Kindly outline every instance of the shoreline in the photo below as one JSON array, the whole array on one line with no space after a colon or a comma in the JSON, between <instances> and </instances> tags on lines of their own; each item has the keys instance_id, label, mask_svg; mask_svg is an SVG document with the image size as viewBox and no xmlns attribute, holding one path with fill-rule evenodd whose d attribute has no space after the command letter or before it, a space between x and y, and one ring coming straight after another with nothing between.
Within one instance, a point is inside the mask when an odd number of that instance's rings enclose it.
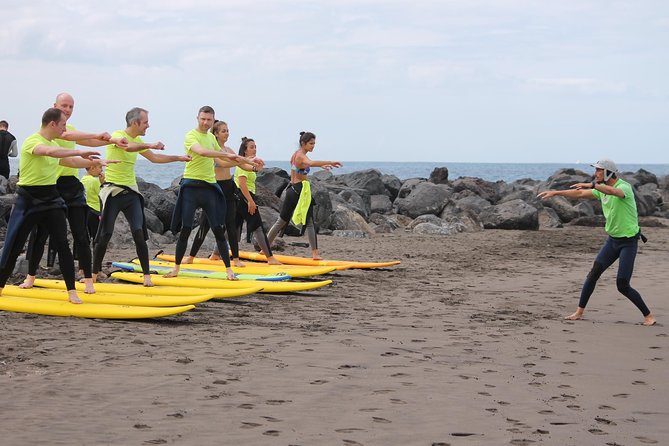
<instances>
[{"instance_id":1,"label":"shoreline","mask_svg":"<svg viewBox=\"0 0 669 446\"><path fill-rule=\"evenodd\" d=\"M601 228L569 227L536 231L490 230L444 237L405 233L381 234L365 240L320 236L323 257L363 260L401 260L403 264L381 271L344 271L333 274L334 285L315 292L286 295L262 295L208 303L179 316L139 322L89 320L0 313L5 335L0 342L0 381L3 387L5 416L0 423L9 444L303 444L515 444L660 444L669 434L665 421L667 385L665 375L667 325L666 280L668 228L647 228L648 244L641 244L633 282L659 321L656 327L642 327L639 311L615 290L615 266L604 274L582 321L563 321L576 306L580 286L605 235ZM126 259L134 250L110 250L107 260ZM289 245L283 253L305 255L306 249Z\"/></svg>"}]
</instances>

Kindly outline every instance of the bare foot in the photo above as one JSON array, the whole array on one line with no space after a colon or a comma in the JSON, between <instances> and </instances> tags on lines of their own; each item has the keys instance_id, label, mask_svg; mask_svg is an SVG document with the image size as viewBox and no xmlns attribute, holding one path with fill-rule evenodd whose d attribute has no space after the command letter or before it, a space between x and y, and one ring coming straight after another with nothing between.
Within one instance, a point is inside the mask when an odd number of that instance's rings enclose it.
<instances>
[{"instance_id":1,"label":"bare foot","mask_svg":"<svg viewBox=\"0 0 669 446\"><path fill-rule=\"evenodd\" d=\"M584 312L584 309L580 308L578 308L574 313L564 318L566 320L577 320L581 319Z\"/></svg>"},{"instance_id":2,"label":"bare foot","mask_svg":"<svg viewBox=\"0 0 669 446\"><path fill-rule=\"evenodd\" d=\"M164 274L164 277L171 278L177 277L179 272L179 268L177 267L168 272L169 273Z\"/></svg>"},{"instance_id":3,"label":"bare foot","mask_svg":"<svg viewBox=\"0 0 669 446\"><path fill-rule=\"evenodd\" d=\"M267 263L271 265L281 265L283 264L279 261L273 256L267 258Z\"/></svg>"},{"instance_id":4,"label":"bare foot","mask_svg":"<svg viewBox=\"0 0 669 446\"><path fill-rule=\"evenodd\" d=\"M209 260L221 260L221 259L220 255L216 254L212 254L209 256Z\"/></svg>"},{"instance_id":5,"label":"bare foot","mask_svg":"<svg viewBox=\"0 0 669 446\"><path fill-rule=\"evenodd\" d=\"M236 275L232 270L231 268L226 268L227 276L228 280L232 280L233 281L238 280L237 276Z\"/></svg>"},{"instance_id":6,"label":"bare foot","mask_svg":"<svg viewBox=\"0 0 669 446\"><path fill-rule=\"evenodd\" d=\"M144 275L144 279L143 286L148 287L153 287L154 285L151 279L151 276L149 275Z\"/></svg>"},{"instance_id":7,"label":"bare foot","mask_svg":"<svg viewBox=\"0 0 669 446\"><path fill-rule=\"evenodd\" d=\"M652 326L656 324L657 322L655 318L652 314L648 314L648 315L644 317L644 320L643 325L646 326Z\"/></svg>"},{"instance_id":8,"label":"bare foot","mask_svg":"<svg viewBox=\"0 0 669 446\"><path fill-rule=\"evenodd\" d=\"M19 285L19 288L25 289L29 289L33 287L36 276L27 275L26 278L23 283Z\"/></svg>"},{"instance_id":9,"label":"bare foot","mask_svg":"<svg viewBox=\"0 0 669 446\"><path fill-rule=\"evenodd\" d=\"M319 253L317 249L313 249L312 252L312 259L315 260L323 260L323 259L319 254Z\"/></svg>"},{"instance_id":10,"label":"bare foot","mask_svg":"<svg viewBox=\"0 0 669 446\"><path fill-rule=\"evenodd\" d=\"M192 264L193 262L194 257L192 256L184 256L184 257L182 260L181 264Z\"/></svg>"},{"instance_id":11,"label":"bare foot","mask_svg":"<svg viewBox=\"0 0 669 446\"><path fill-rule=\"evenodd\" d=\"M68 290L68 299L70 303L75 304L82 304L83 302L79 297L76 292L76 290Z\"/></svg>"},{"instance_id":12,"label":"bare foot","mask_svg":"<svg viewBox=\"0 0 669 446\"><path fill-rule=\"evenodd\" d=\"M93 284L93 279L91 278L85 278L81 280L85 285L84 293L87 294L94 294L95 290Z\"/></svg>"},{"instance_id":13,"label":"bare foot","mask_svg":"<svg viewBox=\"0 0 669 446\"><path fill-rule=\"evenodd\" d=\"M242 268L246 266L240 259L232 259L232 262L235 267L237 267Z\"/></svg>"}]
</instances>

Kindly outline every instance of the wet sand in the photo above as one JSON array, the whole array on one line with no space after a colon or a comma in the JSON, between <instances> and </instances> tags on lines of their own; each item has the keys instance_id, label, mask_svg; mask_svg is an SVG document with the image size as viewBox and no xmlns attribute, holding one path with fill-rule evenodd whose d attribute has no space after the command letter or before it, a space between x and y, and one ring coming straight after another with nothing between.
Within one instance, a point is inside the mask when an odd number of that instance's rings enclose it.
<instances>
[{"instance_id":1,"label":"wet sand","mask_svg":"<svg viewBox=\"0 0 669 446\"><path fill-rule=\"evenodd\" d=\"M344 271L331 275L335 285L312 292L287 295L259 295L198 305L198 309L173 317L143 321L116 321L61 318L0 312L0 373L3 445L138 445L161 444L202 445L533 445L625 445L668 444L669 386L667 379L669 259L667 252L669 228L644 229L651 242L641 246L632 285L639 290L660 323L654 327L643 327L640 312L615 289L615 266L603 275L582 321L562 320L575 309L581 284L605 236L600 228L568 228L535 232L493 231L444 237L407 234L382 235L362 240L320 236L321 250L325 257L365 260L402 260L402 265L384 270ZM106 260L127 260L133 250L115 250ZM284 253L305 255L308 249L291 246Z\"/></svg>"}]
</instances>

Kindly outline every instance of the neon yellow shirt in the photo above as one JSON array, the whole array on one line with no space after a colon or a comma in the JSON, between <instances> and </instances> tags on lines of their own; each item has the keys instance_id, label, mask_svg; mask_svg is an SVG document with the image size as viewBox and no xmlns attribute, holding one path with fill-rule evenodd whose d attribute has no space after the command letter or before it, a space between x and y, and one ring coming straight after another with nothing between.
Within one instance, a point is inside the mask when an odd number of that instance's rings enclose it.
<instances>
[{"instance_id":1,"label":"neon yellow shirt","mask_svg":"<svg viewBox=\"0 0 669 446\"><path fill-rule=\"evenodd\" d=\"M77 168L63 166L59 164L57 170L57 177L66 176L73 176L78 177L79 171ZM76 143L73 141L69 141L61 139L55 139L53 142L58 146L63 148L74 149L76 148ZM67 124L66 127L67 131L76 131L75 127L71 125Z\"/></svg>"},{"instance_id":2,"label":"neon yellow shirt","mask_svg":"<svg viewBox=\"0 0 669 446\"><path fill-rule=\"evenodd\" d=\"M34 133L23 142L20 152L19 169L19 180L17 185L22 186L38 186L55 185L57 180L57 168L60 159L49 156L34 155L33 151L37 145L56 146L55 142L47 139L38 133Z\"/></svg>"},{"instance_id":3,"label":"neon yellow shirt","mask_svg":"<svg viewBox=\"0 0 669 446\"><path fill-rule=\"evenodd\" d=\"M100 201L99 197L100 187L100 183L99 178L87 174L80 179L85 188L86 202L88 206L98 212L100 212Z\"/></svg>"},{"instance_id":4,"label":"neon yellow shirt","mask_svg":"<svg viewBox=\"0 0 669 446\"><path fill-rule=\"evenodd\" d=\"M186 155L190 155L193 159L185 165L183 179L190 179L201 180L210 183L216 183L214 167L215 163L213 158L202 156L190 150L195 143L206 149L220 151L222 151L214 135L209 132L203 133L194 128L186 134L184 143Z\"/></svg>"},{"instance_id":5,"label":"neon yellow shirt","mask_svg":"<svg viewBox=\"0 0 669 446\"><path fill-rule=\"evenodd\" d=\"M149 149L144 149L137 152L127 152L113 144L109 144L106 149L106 160L119 160L122 162L115 164L109 164L106 168L105 177L106 175L106 181L114 184L128 186L136 186L136 179L134 167L138 154ZM112 133L112 138L126 138L129 142L139 144L145 144L143 140L139 137L131 138L123 129Z\"/></svg>"},{"instance_id":6,"label":"neon yellow shirt","mask_svg":"<svg viewBox=\"0 0 669 446\"><path fill-rule=\"evenodd\" d=\"M250 192L254 194L256 193L256 181L257 173L252 171L245 170L240 167L236 167L234 177L235 184L239 187L239 177L247 177L247 187Z\"/></svg>"},{"instance_id":7,"label":"neon yellow shirt","mask_svg":"<svg viewBox=\"0 0 669 446\"><path fill-rule=\"evenodd\" d=\"M608 195L594 189L592 191L593 195L601 201L603 213L606 220L605 231L612 237L633 237L637 235L639 230L637 209L632 186L622 179L618 179L612 187L620 189L624 192L625 196L622 198L612 195Z\"/></svg>"}]
</instances>

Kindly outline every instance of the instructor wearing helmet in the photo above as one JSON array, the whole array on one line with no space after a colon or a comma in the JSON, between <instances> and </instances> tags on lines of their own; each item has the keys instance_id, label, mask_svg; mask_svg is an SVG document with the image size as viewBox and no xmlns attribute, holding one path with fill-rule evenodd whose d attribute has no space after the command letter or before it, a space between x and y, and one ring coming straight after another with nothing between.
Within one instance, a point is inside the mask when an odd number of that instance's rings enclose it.
<instances>
[{"instance_id":1,"label":"instructor wearing helmet","mask_svg":"<svg viewBox=\"0 0 669 446\"><path fill-rule=\"evenodd\" d=\"M645 326L655 325L656 320L644 302L640 294L630 285L639 239L643 237L640 232L635 198L631 185L617 176L618 170L614 162L604 158L591 166L595 168L595 179L590 183L577 183L571 186L569 190L553 191L545 191L538 194L538 198L545 199L555 196L562 196L570 198L588 198L600 200L606 222L605 229L608 237L596 258L583 286L577 310L564 319L573 320L581 319L588 301L594 290L597 282L602 273L619 258L619 264L616 282L618 291L628 298L643 313Z\"/></svg>"}]
</instances>

